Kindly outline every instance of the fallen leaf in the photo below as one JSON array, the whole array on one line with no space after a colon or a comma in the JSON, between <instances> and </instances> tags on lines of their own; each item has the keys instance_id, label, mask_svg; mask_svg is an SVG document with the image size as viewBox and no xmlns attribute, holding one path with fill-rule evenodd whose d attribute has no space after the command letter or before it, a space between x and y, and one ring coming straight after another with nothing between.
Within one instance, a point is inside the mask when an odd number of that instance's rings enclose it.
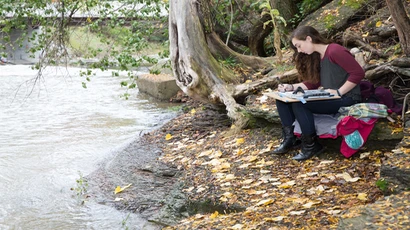
<instances>
[{"instance_id":1,"label":"fallen leaf","mask_svg":"<svg viewBox=\"0 0 410 230\"><path fill-rule=\"evenodd\" d=\"M199 193L200 193L206 190L207 189L203 187L199 187L196 192Z\"/></svg>"},{"instance_id":2,"label":"fallen leaf","mask_svg":"<svg viewBox=\"0 0 410 230\"><path fill-rule=\"evenodd\" d=\"M358 198L359 200L366 201L367 201L367 194L365 193L358 193L357 199Z\"/></svg>"},{"instance_id":3,"label":"fallen leaf","mask_svg":"<svg viewBox=\"0 0 410 230\"><path fill-rule=\"evenodd\" d=\"M229 169L230 168L230 164L226 162L221 164L221 169Z\"/></svg>"},{"instance_id":4,"label":"fallen leaf","mask_svg":"<svg viewBox=\"0 0 410 230\"><path fill-rule=\"evenodd\" d=\"M250 167L248 166L252 164L247 163L245 164L244 164L238 167L242 169Z\"/></svg>"},{"instance_id":5,"label":"fallen leaf","mask_svg":"<svg viewBox=\"0 0 410 230\"><path fill-rule=\"evenodd\" d=\"M242 149L238 149L236 153L236 155L242 155L244 153Z\"/></svg>"},{"instance_id":6,"label":"fallen leaf","mask_svg":"<svg viewBox=\"0 0 410 230\"><path fill-rule=\"evenodd\" d=\"M166 141L167 139L167 141L171 139L172 139L173 136L171 134L167 134L165 138Z\"/></svg>"},{"instance_id":7,"label":"fallen leaf","mask_svg":"<svg viewBox=\"0 0 410 230\"><path fill-rule=\"evenodd\" d=\"M303 208L310 208L314 205L319 204L322 202L320 201L311 201L301 206L305 207Z\"/></svg>"},{"instance_id":8,"label":"fallen leaf","mask_svg":"<svg viewBox=\"0 0 410 230\"><path fill-rule=\"evenodd\" d=\"M256 156L249 156L248 161L251 162L255 161L259 158Z\"/></svg>"},{"instance_id":9,"label":"fallen leaf","mask_svg":"<svg viewBox=\"0 0 410 230\"><path fill-rule=\"evenodd\" d=\"M245 139L243 138L239 138L236 140L236 144L239 145L243 144L245 141Z\"/></svg>"},{"instance_id":10,"label":"fallen leaf","mask_svg":"<svg viewBox=\"0 0 410 230\"><path fill-rule=\"evenodd\" d=\"M217 151L212 155L209 157L214 158L218 158L222 156L222 152L218 150L219 151Z\"/></svg>"},{"instance_id":11,"label":"fallen leaf","mask_svg":"<svg viewBox=\"0 0 410 230\"><path fill-rule=\"evenodd\" d=\"M397 128L394 128L391 133L392 134L399 133L403 132L403 128L401 127Z\"/></svg>"},{"instance_id":12,"label":"fallen leaf","mask_svg":"<svg viewBox=\"0 0 410 230\"><path fill-rule=\"evenodd\" d=\"M345 172L341 174L337 174L336 177L342 178L347 182L355 182L359 180L360 179L362 178L358 177L353 178L346 172Z\"/></svg>"},{"instance_id":13,"label":"fallen leaf","mask_svg":"<svg viewBox=\"0 0 410 230\"><path fill-rule=\"evenodd\" d=\"M131 183L129 184L126 186L125 186L122 188L119 186L116 187L114 193L116 194L121 192L128 188L133 184Z\"/></svg>"},{"instance_id":14,"label":"fallen leaf","mask_svg":"<svg viewBox=\"0 0 410 230\"><path fill-rule=\"evenodd\" d=\"M198 157L208 156L212 154L213 152L212 148L211 150L204 151L199 154Z\"/></svg>"},{"instance_id":15,"label":"fallen leaf","mask_svg":"<svg viewBox=\"0 0 410 230\"><path fill-rule=\"evenodd\" d=\"M187 189L183 190L185 192L191 192L195 187L192 186Z\"/></svg>"},{"instance_id":16,"label":"fallen leaf","mask_svg":"<svg viewBox=\"0 0 410 230\"><path fill-rule=\"evenodd\" d=\"M191 114L195 114L196 112L195 108L194 110L193 108L190 112Z\"/></svg>"},{"instance_id":17,"label":"fallen leaf","mask_svg":"<svg viewBox=\"0 0 410 230\"><path fill-rule=\"evenodd\" d=\"M360 159L362 159L368 157L370 154L370 152L365 152L360 154Z\"/></svg>"},{"instance_id":18,"label":"fallen leaf","mask_svg":"<svg viewBox=\"0 0 410 230\"><path fill-rule=\"evenodd\" d=\"M268 98L268 96L266 95L264 95L258 98L255 99L258 100L259 100L261 104L266 103L266 102Z\"/></svg>"},{"instance_id":19,"label":"fallen leaf","mask_svg":"<svg viewBox=\"0 0 410 230\"><path fill-rule=\"evenodd\" d=\"M284 189L289 188L292 186L296 184L297 183L293 180L294 181L289 181L278 186L280 188L286 188Z\"/></svg>"},{"instance_id":20,"label":"fallen leaf","mask_svg":"<svg viewBox=\"0 0 410 230\"><path fill-rule=\"evenodd\" d=\"M243 225L241 224L237 224L233 226L232 225L232 229L243 229Z\"/></svg>"},{"instance_id":21,"label":"fallen leaf","mask_svg":"<svg viewBox=\"0 0 410 230\"><path fill-rule=\"evenodd\" d=\"M334 160L323 160L325 161L321 161L320 164L320 165L325 164L330 164L334 162Z\"/></svg>"},{"instance_id":22,"label":"fallen leaf","mask_svg":"<svg viewBox=\"0 0 410 230\"><path fill-rule=\"evenodd\" d=\"M244 181L243 180L242 184L247 184L245 185L250 184L255 180L251 179L248 179Z\"/></svg>"},{"instance_id":23,"label":"fallen leaf","mask_svg":"<svg viewBox=\"0 0 410 230\"><path fill-rule=\"evenodd\" d=\"M218 217L219 213L220 212L216 211L210 215L210 218L213 219L217 217Z\"/></svg>"},{"instance_id":24,"label":"fallen leaf","mask_svg":"<svg viewBox=\"0 0 410 230\"><path fill-rule=\"evenodd\" d=\"M234 195L233 194L229 192L225 192L225 193L221 195L228 198L230 198Z\"/></svg>"},{"instance_id":25,"label":"fallen leaf","mask_svg":"<svg viewBox=\"0 0 410 230\"><path fill-rule=\"evenodd\" d=\"M272 222L277 222L281 221L285 218L287 217L285 216L276 216L278 217L268 218L264 218L265 221Z\"/></svg>"},{"instance_id":26,"label":"fallen leaf","mask_svg":"<svg viewBox=\"0 0 410 230\"><path fill-rule=\"evenodd\" d=\"M301 215L306 212L306 210L302 210L300 211L292 211L288 214L293 215Z\"/></svg>"},{"instance_id":27,"label":"fallen leaf","mask_svg":"<svg viewBox=\"0 0 410 230\"><path fill-rule=\"evenodd\" d=\"M265 206L270 204L274 202L274 200L272 199L267 199L259 201L256 205L257 206L265 205Z\"/></svg>"},{"instance_id":28,"label":"fallen leaf","mask_svg":"<svg viewBox=\"0 0 410 230\"><path fill-rule=\"evenodd\" d=\"M260 152L261 154L264 153L271 151L271 149L273 145L273 143L269 143L266 148L261 150Z\"/></svg>"},{"instance_id":29,"label":"fallen leaf","mask_svg":"<svg viewBox=\"0 0 410 230\"><path fill-rule=\"evenodd\" d=\"M228 174L225 178L225 180L232 180L236 178L234 174Z\"/></svg>"}]
</instances>

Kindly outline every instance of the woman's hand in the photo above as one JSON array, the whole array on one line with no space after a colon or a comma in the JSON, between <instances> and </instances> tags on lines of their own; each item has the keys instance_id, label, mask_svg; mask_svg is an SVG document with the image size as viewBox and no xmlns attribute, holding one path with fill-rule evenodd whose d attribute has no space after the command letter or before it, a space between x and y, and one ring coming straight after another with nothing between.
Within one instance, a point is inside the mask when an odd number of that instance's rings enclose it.
<instances>
[{"instance_id":1,"label":"woman's hand","mask_svg":"<svg viewBox=\"0 0 410 230\"><path fill-rule=\"evenodd\" d=\"M280 92L293 91L294 89L294 88L292 84L279 84L278 87L278 91Z\"/></svg>"}]
</instances>

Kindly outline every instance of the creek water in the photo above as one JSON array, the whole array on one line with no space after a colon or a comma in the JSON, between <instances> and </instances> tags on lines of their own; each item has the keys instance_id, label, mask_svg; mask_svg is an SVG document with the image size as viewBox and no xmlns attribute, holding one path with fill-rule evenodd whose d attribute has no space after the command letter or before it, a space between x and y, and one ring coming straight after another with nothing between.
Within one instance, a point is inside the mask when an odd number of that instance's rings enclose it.
<instances>
[{"instance_id":1,"label":"creek water","mask_svg":"<svg viewBox=\"0 0 410 230\"><path fill-rule=\"evenodd\" d=\"M0 229L153 229L157 228L135 214L122 212L106 205L91 202L81 203L72 188L79 187L76 181L96 170L99 163L107 159L116 151L137 138L143 132L159 127L177 114L169 107L176 106L169 103L158 103L133 91L131 96L127 101L119 96L126 91L119 84L121 77L112 77L110 71L105 72L97 71L87 84L87 89L83 88L81 82L86 80L79 76L79 68L49 68L43 73L44 77L39 79L34 85L33 79L37 72L27 65L8 65L0 67Z\"/></svg>"}]
</instances>

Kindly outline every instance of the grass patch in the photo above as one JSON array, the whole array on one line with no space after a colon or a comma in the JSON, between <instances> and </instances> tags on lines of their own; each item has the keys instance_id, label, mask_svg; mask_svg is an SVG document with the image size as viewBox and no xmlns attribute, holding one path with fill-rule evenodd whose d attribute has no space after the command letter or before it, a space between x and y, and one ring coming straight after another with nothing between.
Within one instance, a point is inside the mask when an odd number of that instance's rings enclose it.
<instances>
[{"instance_id":1,"label":"grass patch","mask_svg":"<svg viewBox=\"0 0 410 230\"><path fill-rule=\"evenodd\" d=\"M91 32L87 27L72 27L70 31L69 42L70 48L75 56L80 57L88 58L97 57L101 57L105 55L109 52L115 51L120 52L121 50L121 43L123 39L124 39L122 35L126 35L129 31L124 29L120 30L107 30L108 35L106 34L104 38L99 36L95 33ZM146 55L158 54L168 49L168 45L160 42L146 42L138 52L135 52L135 55L141 56ZM112 39L117 38L119 39Z\"/></svg>"}]
</instances>

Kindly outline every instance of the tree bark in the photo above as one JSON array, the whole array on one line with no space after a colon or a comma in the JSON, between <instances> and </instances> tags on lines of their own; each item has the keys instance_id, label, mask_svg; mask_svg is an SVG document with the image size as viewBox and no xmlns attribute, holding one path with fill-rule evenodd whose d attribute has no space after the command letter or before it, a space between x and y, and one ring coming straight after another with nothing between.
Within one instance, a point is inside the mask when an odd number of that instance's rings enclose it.
<instances>
[{"instance_id":1,"label":"tree bark","mask_svg":"<svg viewBox=\"0 0 410 230\"><path fill-rule=\"evenodd\" d=\"M251 54L256 55L263 57L266 57L267 55L265 48L265 40L273 30L273 28L271 24L265 28L263 28L263 23L269 20L271 20L269 16L265 14L265 16L261 18L249 35L248 44ZM291 0L280 0L282 1L274 0L270 0L270 5L271 3L272 8L276 9L280 12L280 16L284 18L286 21L290 21L298 11L296 4ZM280 24L279 29L284 36L280 39L286 40L286 34L288 33L287 29L290 28L290 23L286 26Z\"/></svg>"},{"instance_id":2,"label":"tree bark","mask_svg":"<svg viewBox=\"0 0 410 230\"><path fill-rule=\"evenodd\" d=\"M211 102L215 104L222 103L226 106L228 116L234 120L235 124L238 128L243 128L246 124L248 120L245 115L241 113L241 107L232 96L233 87L230 83L237 81L233 73L221 66L212 54L208 46L208 38L215 44L214 34L210 18L209 3L205 0L172 0L170 3L169 25L170 53L171 64L177 85L189 96L200 101ZM220 42L218 44L222 47L224 43ZM224 50L230 50L226 45Z\"/></svg>"},{"instance_id":3,"label":"tree bark","mask_svg":"<svg viewBox=\"0 0 410 230\"><path fill-rule=\"evenodd\" d=\"M386 0L386 2L391 14L399 36L400 44L404 54L409 57L410 55L410 20L408 17L404 6L402 0Z\"/></svg>"},{"instance_id":4,"label":"tree bark","mask_svg":"<svg viewBox=\"0 0 410 230\"><path fill-rule=\"evenodd\" d=\"M267 36L272 32L272 27L271 25L266 27L267 28L263 28L263 23L268 20L270 18L266 15L255 25L254 29L250 32L248 40L249 49L251 53L251 54L263 57L264 57L268 56L265 50L265 43L264 41Z\"/></svg>"}]
</instances>

